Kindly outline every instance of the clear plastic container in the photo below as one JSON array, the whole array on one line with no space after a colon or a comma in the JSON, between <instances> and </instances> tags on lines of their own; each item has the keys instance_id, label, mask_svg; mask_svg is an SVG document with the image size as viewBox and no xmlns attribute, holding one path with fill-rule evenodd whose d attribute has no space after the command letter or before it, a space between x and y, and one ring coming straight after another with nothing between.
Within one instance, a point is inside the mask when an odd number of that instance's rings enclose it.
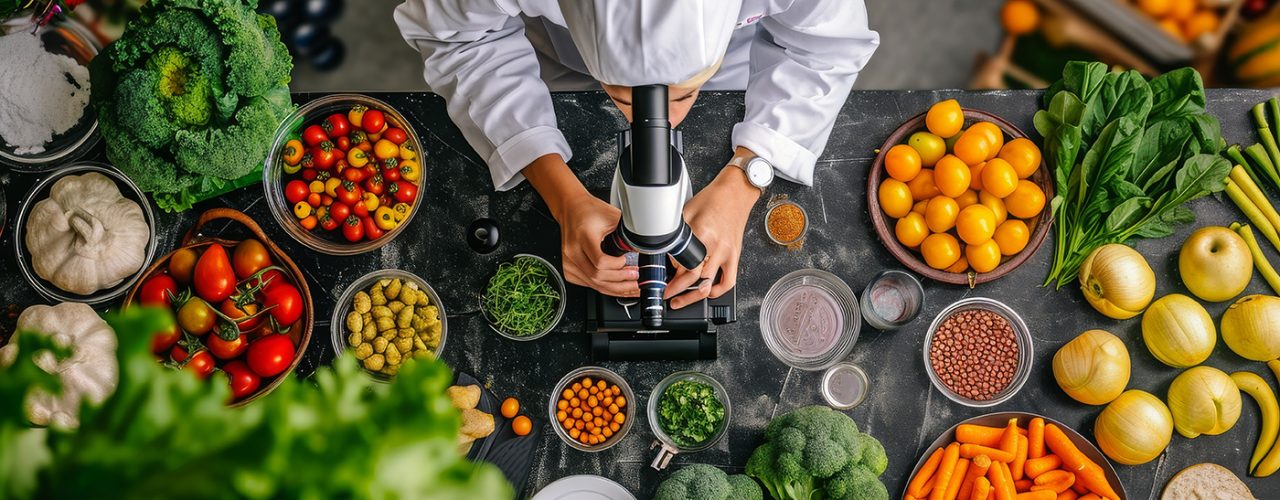
<instances>
[{"instance_id":1,"label":"clear plastic container","mask_svg":"<svg viewBox=\"0 0 1280 500\"><path fill-rule=\"evenodd\" d=\"M557 268L548 261L535 255L529 254L517 254L512 258L513 262L516 258L526 257L534 259L547 268L549 275L553 278L552 282L560 297L556 311L551 322L545 329L532 335L522 336L511 334L500 329L493 324L483 307L484 301L482 297L480 306L482 315L490 329L506 338L518 341L529 341L541 338L553 330L558 325L562 318L565 310L566 296L565 284Z\"/></svg>"},{"instance_id":2,"label":"clear plastic container","mask_svg":"<svg viewBox=\"0 0 1280 500\"><path fill-rule=\"evenodd\" d=\"M725 434L732 415L732 409L728 393L718 381L705 373L694 371L680 371L671 374L659 382L654 388L649 397L646 408L646 413L651 431L655 434L656 440L650 448L661 448L651 464L651 468L662 471L676 454L697 452L714 446ZM714 435L699 445L688 447L678 445L661 427L657 410L658 404L664 392L674 383L684 380L711 385L717 400L724 406L724 419Z\"/></svg>"},{"instance_id":3,"label":"clear plastic container","mask_svg":"<svg viewBox=\"0 0 1280 500\"><path fill-rule=\"evenodd\" d=\"M915 319L924 305L924 293L920 281L910 274L899 270L885 270L876 275L865 288L860 299L862 316L872 327L881 330L891 330L899 328Z\"/></svg>"},{"instance_id":4,"label":"clear plastic container","mask_svg":"<svg viewBox=\"0 0 1280 500\"><path fill-rule=\"evenodd\" d=\"M862 321L858 303L853 292L843 280L829 272L813 269L803 269L789 273L773 284L762 301L759 326L766 345L777 358L792 367L810 371L823 370L843 360L852 350L858 339Z\"/></svg>"},{"instance_id":5,"label":"clear plastic container","mask_svg":"<svg viewBox=\"0 0 1280 500\"><path fill-rule=\"evenodd\" d=\"M591 366L585 366L569 372L557 382L548 402L548 416L553 428L562 441L571 447L584 452L599 452L612 447L622 440L631 428L634 422L636 401L634 393L626 380L616 373L603 367ZM575 380L584 377L590 377L595 380L604 379L607 383L619 386L622 394L626 399L628 403L624 408L625 420L618 431L601 444L593 445L587 445L572 438L557 417L557 404L563 391L572 385Z\"/></svg>"},{"instance_id":6,"label":"clear plastic container","mask_svg":"<svg viewBox=\"0 0 1280 500\"><path fill-rule=\"evenodd\" d=\"M434 355L439 358L445 347L448 334L448 323L446 310L435 290L424 280L410 272L396 269L384 269L371 272L359 278L349 285L335 303L333 315L330 320L331 340L334 351L337 355L349 348L346 341L347 332L345 319L348 313L354 308L353 301L356 294L361 291L368 291L378 280L399 278L404 281L416 283L428 296L430 303L438 308L441 327L440 340ZM393 378L381 373L367 372L376 380L388 382Z\"/></svg>"},{"instance_id":7,"label":"clear plastic container","mask_svg":"<svg viewBox=\"0 0 1280 500\"><path fill-rule=\"evenodd\" d=\"M361 94L333 94L310 101L286 117L278 129L264 166L263 183L266 200L275 219L290 236L307 247L322 253L334 255L355 255L375 250L384 246L409 227L420 206L426 188L425 154L417 134L406 118L385 102ZM285 183L296 177L284 175L282 153L285 145L288 141L297 137L306 125L313 124L334 113L346 113L356 104L383 111L388 125L402 128L409 135L406 143L416 148L419 163L425 168L418 184L418 196L412 204L413 208L401 223L375 240L365 240L355 243L345 241L339 231L325 231L319 228L309 231L302 227L284 193Z\"/></svg>"},{"instance_id":8,"label":"clear plastic container","mask_svg":"<svg viewBox=\"0 0 1280 500\"><path fill-rule=\"evenodd\" d=\"M0 163L20 172L47 172L82 157L96 145L99 139L96 115L91 105L87 105L79 121L64 133L55 134L51 142L45 144L43 152L18 154L16 149L0 139ZM38 30L38 34L44 43L45 49L48 53L69 56L86 67L102 48L97 39L84 25L74 19L63 16ZM7 29L29 31L32 26L26 23L22 26L6 25L0 26L0 37Z\"/></svg>"},{"instance_id":9,"label":"clear plastic container","mask_svg":"<svg viewBox=\"0 0 1280 500\"><path fill-rule=\"evenodd\" d=\"M1001 302L986 297L972 297L957 301L941 311L930 325L925 337L922 357L928 376L934 387L951 400L969 407L982 408L998 405L1012 398L1022 387L1030 376L1034 355L1032 338L1028 328L1019 315L1011 308ZM935 371L929 358L930 346L937 330L947 318L953 314L972 310L982 310L992 312L999 315L1008 321L1013 330L1018 347L1017 367L1013 377L1008 386L989 400L977 400L965 397L953 391L944 384Z\"/></svg>"},{"instance_id":10,"label":"clear plastic container","mask_svg":"<svg viewBox=\"0 0 1280 500\"><path fill-rule=\"evenodd\" d=\"M823 375L821 383L821 393L828 405L835 409L844 410L852 409L865 400L869 391L869 379L865 372L858 366L848 362L841 362L826 370Z\"/></svg>"},{"instance_id":11,"label":"clear plastic container","mask_svg":"<svg viewBox=\"0 0 1280 500\"><path fill-rule=\"evenodd\" d=\"M62 167L37 183L22 202L14 225L12 239L20 272L26 280L42 297L55 302L80 302L95 306L116 300L130 290L154 259L157 247L156 218L148 200L138 187L126 176L111 166L99 163L83 162ZM94 171L113 180L123 196L139 205L150 230L143 263L135 273L118 284L89 295L80 295L65 291L38 276L32 267L30 254L25 245L27 220L34 204L47 198L54 183L65 176L86 174Z\"/></svg>"}]
</instances>

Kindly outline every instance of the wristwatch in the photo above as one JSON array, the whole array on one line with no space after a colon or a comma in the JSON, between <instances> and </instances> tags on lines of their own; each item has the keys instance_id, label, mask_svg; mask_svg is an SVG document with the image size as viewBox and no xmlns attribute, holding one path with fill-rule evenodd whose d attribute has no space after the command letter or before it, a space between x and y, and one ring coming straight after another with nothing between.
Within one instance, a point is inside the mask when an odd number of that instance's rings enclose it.
<instances>
[{"instance_id":1,"label":"wristwatch","mask_svg":"<svg viewBox=\"0 0 1280 500\"><path fill-rule=\"evenodd\" d=\"M773 166L766 160L758 156L753 156L748 158L740 156L736 156L727 164L742 169L746 174L748 181L763 192L773 181L775 176Z\"/></svg>"}]
</instances>

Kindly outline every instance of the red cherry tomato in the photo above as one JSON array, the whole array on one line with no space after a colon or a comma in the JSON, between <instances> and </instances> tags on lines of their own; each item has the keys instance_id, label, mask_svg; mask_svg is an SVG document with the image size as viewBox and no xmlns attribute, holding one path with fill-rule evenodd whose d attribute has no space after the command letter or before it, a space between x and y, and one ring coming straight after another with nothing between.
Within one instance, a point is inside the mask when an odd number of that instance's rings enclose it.
<instances>
[{"instance_id":1,"label":"red cherry tomato","mask_svg":"<svg viewBox=\"0 0 1280 500\"><path fill-rule=\"evenodd\" d=\"M350 133L351 127L347 117L343 114L335 113L326 118L321 126L327 133L327 137L331 139L339 137L343 137Z\"/></svg>"},{"instance_id":2,"label":"red cherry tomato","mask_svg":"<svg viewBox=\"0 0 1280 500\"><path fill-rule=\"evenodd\" d=\"M301 136L304 143L309 146L315 146L330 139L328 135L320 125L310 125L304 129Z\"/></svg>"},{"instance_id":3,"label":"red cherry tomato","mask_svg":"<svg viewBox=\"0 0 1280 500\"><path fill-rule=\"evenodd\" d=\"M358 183L365 180L365 173L363 169L349 168L343 171L343 178L347 181Z\"/></svg>"},{"instance_id":4,"label":"red cherry tomato","mask_svg":"<svg viewBox=\"0 0 1280 500\"><path fill-rule=\"evenodd\" d=\"M349 242L357 242L364 238L364 226L358 217L352 215L347 218L342 225L342 234Z\"/></svg>"},{"instance_id":5,"label":"red cherry tomato","mask_svg":"<svg viewBox=\"0 0 1280 500\"><path fill-rule=\"evenodd\" d=\"M211 245L200 257L196 265L193 280L193 286L197 295L211 303L219 303L227 298L234 292L236 279L231 263L225 248L221 245L216 243Z\"/></svg>"},{"instance_id":6,"label":"red cherry tomato","mask_svg":"<svg viewBox=\"0 0 1280 500\"><path fill-rule=\"evenodd\" d=\"M379 197L379 202L381 206L391 207L395 204L394 199L389 193L384 192L384 194Z\"/></svg>"},{"instance_id":7,"label":"red cherry tomato","mask_svg":"<svg viewBox=\"0 0 1280 500\"><path fill-rule=\"evenodd\" d=\"M206 349L200 349L193 354L189 354L185 347L179 346L175 346L171 352L171 357L175 362L183 364L183 368L194 374L200 379L205 379L214 371L215 361Z\"/></svg>"},{"instance_id":8,"label":"red cherry tomato","mask_svg":"<svg viewBox=\"0 0 1280 500\"><path fill-rule=\"evenodd\" d=\"M232 256L233 267L238 278L242 280L248 278L260 270L272 265L270 254L266 247L259 241L255 239L246 239L237 244L233 251Z\"/></svg>"},{"instance_id":9,"label":"red cherry tomato","mask_svg":"<svg viewBox=\"0 0 1280 500\"><path fill-rule=\"evenodd\" d=\"M360 202L363 193L361 188L356 183L349 181L344 181L335 189L336 200L349 206Z\"/></svg>"},{"instance_id":10,"label":"red cherry tomato","mask_svg":"<svg viewBox=\"0 0 1280 500\"><path fill-rule=\"evenodd\" d=\"M145 281L139 293L139 303L144 306L162 306L167 307L172 305L171 296L177 295L177 285L175 280L167 274L159 274Z\"/></svg>"},{"instance_id":11,"label":"red cherry tomato","mask_svg":"<svg viewBox=\"0 0 1280 500\"><path fill-rule=\"evenodd\" d=\"M159 355L167 351L173 347L181 337L181 332L177 324L175 323L168 328L153 335L151 347L153 353Z\"/></svg>"},{"instance_id":12,"label":"red cherry tomato","mask_svg":"<svg viewBox=\"0 0 1280 500\"><path fill-rule=\"evenodd\" d=\"M298 290L290 284L283 283L267 288L263 295L263 306L275 320L277 324L283 327L287 327L297 322L303 313L303 301Z\"/></svg>"},{"instance_id":13,"label":"red cherry tomato","mask_svg":"<svg viewBox=\"0 0 1280 500\"><path fill-rule=\"evenodd\" d=\"M366 192L374 194L375 196L380 195L385 191L385 185L384 178L379 174L371 177L364 180L363 187Z\"/></svg>"},{"instance_id":14,"label":"red cherry tomato","mask_svg":"<svg viewBox=\"0 0 1280 500\"><path fill-rule=\"evenodd\" d=\"M326 142L312 147L309 153L312 157L316 169L324 170L328 170L334 167L338 159L338 150L330 143Z\"/></svg>"},{"instance_id":15,"label":"red cherry tomato","mask_svg":"<svg viewBox=\"0 0 1280 500\"><path fill-rule=\"evenodd\" d=\"M216 334L209 336L205 342L208 349L215 358L226 360L233 359L243 354L247 349L248 345L247 336L243 334L239 336L234 340L228 341L223 339Z\"/></svg>"},{"instance_id":16,"label":"red cherry tomato","mask_svg":"<svg viewBox=\"0 0 1280 500\"><path fill-rule=\"evenodd\" d=\"M368 134L380 133L386 125L384 113L379 110L371 109L366 111L361 120L361 124L364 131Z\"/></svg>"},{"instance_id":17,"label":"red cherry tomato","mask_svg":"<svg viewBox=\"0 0 1280 500\"><path fill-rule=\"evenodd\" d=\"M238 307L234 300L227 299L223 301L219 306L219 311L224 315L233 320L242 332L253 330L260 324L262 317L260 316L248 318L259 311L258 305L254 303L248 303Z\"/></svg>"},{"instance_id":18,"label":"red cherry tomato","mask_svg":"<svg viewBox=\"0 0 1280 500\"><path fill-rule=\"evenodd\" d=\"M366 238L372 241L381 237L386 232L378 227L373 219L373 218L365 216L361 218Z\"/></svg>"},{"instance_id":19,"label":"red cherry tomato","mask_svg":"<svg viewBox=\"0 0 1280 500\"><path fill-rule=\"evenodd\" d=\"M313 207L317 207L321 206L323 198L319 193L310 193L306 199L307 203Z\"/></svg>"},{"instance_id":20,"label":"red cherry tomato","mask_svg":"<svg viewBox=\"0 0 1280 500\"><path fill-rule=\"evenodd\" d=\"M335 220L344 221L351 213L351 207L342 202L337 202L329 207L329 216Z\"/></svg>"},{"instance_id":21,"label":"red cherry tomato","mask_svg":"<svg viewBox=\"0 0 1280 500\"><path fill-rule=\"evenodd\" d=\"M335 145L339 150L344 152L348 151L351 147L350 138L347 136L343 136L332 139Z\"/></svg>"},{"instance_id":22,"label":"red cherry tomato","mask_svg":"<svg viewBox=\"0 0 1280 500\"><path fill-rule=\"evenodd\" d=\"M396 200L403 203L411 203L416 199L417 191L417 186L405 181L397 181L396 184L397 188L393 194Z\"/></svg>"},{"instance_id":23,"label":"red cherry tomato","mask_svg":"<svg viewBox=\"0 0 1280 500\"><path fill-rule=\"evenodd\" d=\"M306 199L310 192L306 183L300 180L295 179L286 184L284 191L286 200L292 205L297 203Z\"/></svg>"},{"instance_id":24,"label":"red cherry tomato","mask_svg":"<svg viewBox=\"0 0 1280 500\"><path fill-rule=\"evenodd\" d=\"M354 205L351 212L358 217L367 217L369 214L367 207L363 202Z\"/></svg>"},{"instance_id":25,"label":"red cherry tomato","mask_svg":"<svg viewBox=\"0 0 1280 500\"><path fill-rule=\"evenodd\" d=\"M253 372L261 377L272 377L284 372L292 362L295 354L295 347L291 339L287 336L279 334L268 334L250 344L247 355L248 365Z\"/></svg>"},{"instance_id":26,"label":"red cherry tomato","mask_svg":"<svg viewBox=\"0 0 1280 500\"><path fill-rule=\"evenodd\" d=\"M233 400L243 399L257 391L260 385L260 377L256 374L241 360L235 360L226 364L223 368L227 375L232 394Z\"/></svg>"},{"instance_id":27,"label":"red cherry tomato","mask_svg":"<svg viewBox=\"0 0 1280 500\"><path fill-rule=\"evenodd\" d=\"M341 224L335 219L327 214L319 218L319 224L321 228L327 231L333 231L337 229Z\"/></svg>"},{"instance_id":28,"label":"red cherry tomato","mask_svg":"<svg viewBox=\"0 0 1280 500\"><path fill-rule=\"evenodd\" d=\"M318 175L318 171L314 170L314 168L307 168L301 172L303 180L309 182L317 179Z\"/></svg>"},{"instance_id":29,"label":"red cherry tomato","mask_svg":"<svg viewBox=\"0 0 1280 500\"><path fill-rule=\"evenodd\" d=\"M388 140L398 145L400 145L407 141L408 137L406 132L402 129L397 127L391 127L383 134L383 138Z\"/></svg>"},{"instance_id":30,"label":"red cherry tomato","mask_svg":"<svg viewBox=\"0 0 1280 500\"><path fill-rule=\"evenodd\" d=\"M381 170L381 174L385 182L390 183L400 180L401 176L400 169L396 167L390 168L384 168Z\"/></svg>"}]
</instances>

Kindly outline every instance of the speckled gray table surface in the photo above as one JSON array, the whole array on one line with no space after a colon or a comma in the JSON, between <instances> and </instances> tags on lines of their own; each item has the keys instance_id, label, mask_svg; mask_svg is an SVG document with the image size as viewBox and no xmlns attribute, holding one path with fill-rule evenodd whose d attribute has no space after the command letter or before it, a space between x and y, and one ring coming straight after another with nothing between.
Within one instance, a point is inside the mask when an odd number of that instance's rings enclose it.
<instances>
[{"instance_id":1,"label":"speckled gray table surface","mask_svg":"<svg viewBox=\"0 0 1280 500\"><path fill-rule=\"evenodd\" d=\"M258 187L249 187L180 214L161 214L159 253L171 250L202 208L232 206L256 218L306 272L317 307L317 329L298 372L305 376L332 359L327 320L337 297L355 278L378 268L405 268L427 279L441 295L449 316L449 338L442 358L453 367L475 375L501 396L512 394L540 416L555 382L566 372L590 363L584 326L584 290L571 286L565 318L554 333L534 342L511 342L491 332L476 314L478 295L488 270L515 253L534 253L559 264L558 228L530 186L494 193L484 161L476 156L447 117L440 97L422 93L373 94L409 116L428 149L424 208L404 235L379 251L349 258L319 255L292 241L272 219ZM1027 411L1046 414L1089 435L1099 408L1073 402L1056 386L1048 367L1055 349L1085 329L1104 328L1124 338L1134 363L1130 386L1162 396L1178 371L1160 364L1144 349L1138 320L1113 321L1091 310L1077 290L1039 287L1050 265L1052 236L1031 260L1006 278L973 289L925 282L926 304L918 319L895 332L879 332L865 325L849 360L861 366L872 380L868 400L847 414L885 444L891 463L883 479L892 495L898 495L924 446L957 421L992 411ZM738 290L739 322L721 328L718 360L691 362L603 362L626 378L643 406L652 387L673 370L699 369L721 380L730 392L734 412L727 437L710 450L674 458L672 468L699 461L740 472L771 417L799 406L823 403L818 388L820 374L792 369L771 356L760 337L757 320L761 298L774 281L797 268L816 268L834 272L859 292L877 270L901 267L876 239L867 214L865 181L877 147L900 122L924 110L935 100L956 97L964 106L995 112L1032 135L1031 118L1039 104L1039 92L859 91L849 96L818 165L812 189L780 181L769 191L786 194L808 209L814 223L803 250L787 251L770 243L763 232L762 207L756 208L746 230ZM1016 397L987 411L955 405L931 387L922 362L923 337L930 321L948 304L966 296L990 296L1015 308L1031 328L1035 349L1032 377ZM619 445L601 453L584 453L564 446L548 427L543 434L525 496L567 474L599 474L617 481L644 499L667 474L649 470L651 433L641 411L635 426ZM1166 453L1144 466L1117 466L1130 499L1156 498L1167 479L1186 465L1215 461L1242 475L1260 425L1255 405L1247 401L1240 422L1226 434L1188 440L1176 435ZM554 96L560 124L575 153L570 163L591 191L604 196L616 157L613 133L626 123L602 93L573 93ZM683 126L686 154L696 186L705 185L730 155L730 129L743 114L742 93L703 93ZM1198 220L1167 239L1137 243L1158 273L1158 295L1185 291L1175 272L1177 247L1194 226L1228 223L1241 217L1234 208L1211 197L1193 203ZM1228 142L1253 143L1256 139L1246 111L1268 94L1246 90L1210 90L1209 108L1220 120ZM18 274L8 230L0 243L0 302L23 305L42 302ZM480 216L498 220L504 236L499 250L486 256L473 253L463 242L464 227ZM1244 361L1220 344L1207 364L1229 371L1248 369L1270 377L1262 364ZM10 214L38 175L3 173ZM1280 497L1280 478L1245 480L1259 498ZM1249 292L1269 292L1256 275ZM1209 311L1217 318L1227 304L1210 304ZM317 95L299 93L294 99L301 103Z\"/></svg>"}]
</instances>

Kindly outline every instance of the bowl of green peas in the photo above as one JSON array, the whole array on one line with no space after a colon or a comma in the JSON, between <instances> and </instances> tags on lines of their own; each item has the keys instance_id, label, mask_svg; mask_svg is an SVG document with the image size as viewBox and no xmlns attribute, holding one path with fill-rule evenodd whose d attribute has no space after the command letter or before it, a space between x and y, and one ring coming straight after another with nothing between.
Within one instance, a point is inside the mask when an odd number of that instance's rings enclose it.
<instances>
[{"instance_id":1,"label":"bowl of green peas","mask_svg":"<svg viewBox=\"0 0 1280 500\"><path fill-rule=\"evenodd\" d=\"M517 254L511 260L501 263L488 280L481 299L482 314L490 328L499 334L512 340L525 341L535 340L552 331L562 318L565 307L565 283L556 267L543 258L529 254Z\"/></svg>"}]
</instances>

